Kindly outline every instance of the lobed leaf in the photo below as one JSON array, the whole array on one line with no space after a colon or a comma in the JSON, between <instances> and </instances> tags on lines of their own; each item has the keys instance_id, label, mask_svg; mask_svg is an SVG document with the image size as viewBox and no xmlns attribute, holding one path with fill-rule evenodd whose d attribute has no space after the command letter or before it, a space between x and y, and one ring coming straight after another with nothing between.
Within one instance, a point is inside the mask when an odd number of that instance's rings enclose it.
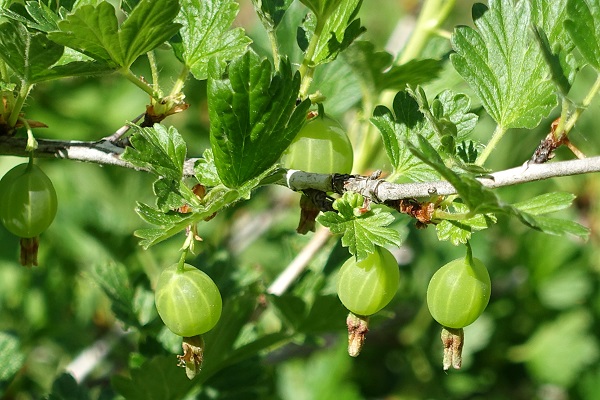
<instances>
[{"instance_id":1,"label":"lobed leaf","mask_svg":"<svg viewBox=\"0 0 600 400\"><path fill-rule=\"evenodd\" d=\"M533 215L538 215L562 210L571 206L572 203L575 198L575 194L564 192L556 192L552 193L546 193L526 200L518 203L512 204L515 208Z\"/></svg>"},{"instance_id":2,"label":"lobed leaf","mask_svg":"<svg viewBox=\"0 0 600 400\"><path fill-rule=\"evenodd\" d=\"M101 2L97 6L85 5L77 8L63 20L58 23L59 31L51 32L47 35L53 41L81 52L98 61L117 67L128 69L139 56L157 47L175 35L181 26L173 22L179 11L179 1L167 0L142 0L136 6L119 28L114 6L107 2Z\"/></svg>"},{"instance_id":3,"label":"lobed leaf","mask_svg":"<svg viewBox=\"0 0 600 400\"><path fill-rule=\"evenodd\" d=\"M233 0L181 0L181 9L176 21L182 24L180 32L180 40L173 41L173 48L177 57L184 62L196 79L201 80L207 79L209 60L213 57L225 61L234 59L244 53L251 41L246 35L242 27L229 30L239 10L239 4Z\"/></svg>"},{"instance_id":4,"label":"lobed leaf","mask_svg":"<svg viewBox=\"0 0 600 400\"><path fill-rule=\"evenodd\" d=\"M393 65L393 56L385 51L375 51L374 45L370 42L366 41L355 41L343 54L343 59L351 66L355 73L364 84L371 92L378 93L386 89L395 90L403 90L408 85L414 86L428 82L436 78L443 66L443 61L431 59L413 60L401 65Z\"/></svg>"},{"instance_id":5,"label":"lobed leaf","mask_svg":"<svg viewBox=\"0 0 600 400\"><path fill-rule=\"evenodd\" d=\"M309 55L309 65L312 67L332 61L344 50L349 47L352 42L366 30L360 24L360 20L355 18L362 4L362 0L307 0L302 2L309 7L315 13L314 17L308 19L304 27L305 37L300 36L299 41L303 43L307 43L311 41L315 32L319 32L318 40L314 44L313 52Z\"/></svg>"},{"instance_id":6,"label":"lobed leaf","mask_svg":"<svg viewBox=\"0 0 600 400\"><path fill-rule=\"evenodd\" d=\"M276 74L272 75L271 65L267 59L262 59L251 50L234 60L226 67L213 58L209 68L208 90L210 125L210 139L216 167L222 182L229 187L236 188L267 170L277 161L296 135L304 122L311 101L307 100L296 106L300 80L300 74L292 75L290 63L284 61Z\"/></svg>"},{"instance_id":7,"label":"lobed leaf","mask_svg":"<svg viewBox=\"0 0 600 400\"><path fill-rule=\"evenodd\" d=\"M453 245L457 246L461 244L466 244L470 239L473 232L486 229L492 224L496 222L496 217L492 214L477 214L472 217L459 220L446 219L435 225L437 236L440 241L449 240ZM455 202L452 205L456 213L468 213L469 209L464 204Z\"/></svg>"},{"instance_id":8,"label":"lobed leaf","mask_svg":"<svg viewBox=\"0 0 600 400\"><path fill-rule=\"evenodd\" d=\"M138 167L146 169L160 177L176 181L181 181L183 174L183 165L186 158L187 147L185 142L177 130L171 126L167 128L159 124L155 124L152 128L148 127L142 128L132 124L132 129L134 134L131 138L132 147L128 147L122 156L123 159Z\"/></svg>"},{"instance_id":9,"label":"lobed leaf","mask_svg":"<svg viewBox=\"0 0 600 400\"><path fill-rule=\"evenodd\" d=\"M63 47L47 39L45 34L41 33L31 34L23 24L14 20L10 20L0 25L0 57L12 70L19 79L27 83L32 84L43 80L48 73L48 69L59 60L63 53Z\"/></svg>"},{"instance_id":10,"label":"lobed leaf","mask_svg":"<svg viewBox=\"0 0 600 400\"><path fill-rule=\"evenodd\" d=\"M346 193L343 197L335 201L334 206L340 213L329 211L319 216L316 221L329 228L332 233L342 235L342 245L349 248L350 253L356 257L358 261L362 260L375 251L375 246L392 246L397 247L402 244L402 238L399 231L386 227L396 220L392 214L384 211L380 208L376 208L365 213L356 212L357 207L352 198L355 194Z\"/></svg>"},{"instance_id":11,"label":"lobed leaf","mask_svg":"<svg viewBox=\"0 0 600 400\"><path fill-rule=\"evenodd\" d=\"M520 0L515 3L511 0L490 0L490 9L481 4L476 4L473 9L473 14L479 17L474 21L478 30L465 26L457 27L452 37L452 44L456 53L451 55L451 60L455 68L477 94L490 116L504 129L523 127L532 128L556 106L555 86L548 78L548 67L538 44L530 39L530 27L532 23L531 10L528 1Z\"/></svg>"}]
</instances>

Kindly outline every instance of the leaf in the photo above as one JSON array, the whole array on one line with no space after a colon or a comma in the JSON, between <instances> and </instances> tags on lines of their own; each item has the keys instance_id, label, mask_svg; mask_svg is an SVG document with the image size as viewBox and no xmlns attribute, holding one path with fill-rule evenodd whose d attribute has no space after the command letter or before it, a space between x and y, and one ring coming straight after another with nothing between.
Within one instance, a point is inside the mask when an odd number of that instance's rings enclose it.
<instances>
[{"instance_id":1,"label":"leaf","mask_svg":"<svg viewBox=\"0 0 600 400\"><path fill-rule=\"evenodd\" d=\"M207 149L203 152L203 156L196 161L194 168L194 172L196 177L199 182L205 186L210 187L218 186L222 184L215 166L213 154L211 149Z\"/></svg>"},{"instance_id":2,"label":"leaf","mask_svg":"<svg viewBox=\"0 0 600 400\"><path fill-rule=\"evenodd\" d=\"M0 365L3 365L0 369L0 382L12 380L13 376L18 372L25 362L25 354L20 349L20 340L11 334L0 331Z\"/></svg>"},{"instance_id":3,"label":"leaf","mask_svg":"<svg viewBox=\"0 0 600 400\"><path fill-rule=\"evenodd\" d=\"M393 168L393 176L400 176L416 181L424 181L437 178L430 168L411 153L405 143L416 140L416 136L426 123L424 115L420 111L417 102L407 92L403 91L397 94L393 103L393 113L384 106L377 106L370 121L377 127L381 134L385 150ZM394 177L389 180L394 182Z\"/></svg>"},{"instance_id":4,"label":"leaf","mask_svg":"<svg viewBox=\"0 0 600 400\"><path fill-rule=\"evenodd\" d=\"M133 312L133 291L130 285L127 270L124 265L115 263L100 263L92 266L90 270L92 278L102 289L111 301L111 308L115 314L115 316L124 322L129 325L137 326L138 322L136 317Z\"/></svg>"},{"instance_id":5,"label":"leaf","mask_svg":"<svg viewBox=\"0 0 600 400\"><path fill-rule=\"evenodd\" d=\"M122 156L123 159L138 167L146 169L160 177L176 181L180 181L183 176L183 165L186 158L187 147L185 142L177 130L171 126L167 128L160 124L156 124L151 128L147 127L143 128L135 125L131 126L134 134L131 138L131 143L133 147L128 147Z\"/></svg>"},{"instance_id":6,"label":"leaf","mask_svg":"<svg viewBox=\"0 0 600 400\"><path fill-rule=\"evenodd\" d=\"M549 65L552 78L563 94L566 95L570 89L571 85L580 66L573 55L573 50L575 46L566 29L564 22L567 18L567 0L554 1L552 0L530 0L532 15L532 20L535 25L533 30L540 46L547 64Z\"/></svg>"},{"instance_id":7,"label":"leaf","mask_svg":"<svg viewBox=\"0 0 600 400\"><path fill-rule=\"evenodd\" d=\"M101 2L97 6L85 5L77 8L74 12L58 23L60 31L51 32L47 35L53 41L81 52L97 60L113 66L128 69L139 56L157 47L175 35L181 26L173 22L179 11L179 5L177 1L169 0L142 0L136 6L125 21L119 27L114 7L108 2Z\"/></svg>"},{"instance_id":8,"label":"leaf","mask_svg":"<svg viewBox=\"0 0 600 400\"><path fill-rule=\"evenodd\" d=\"M598 71L600 71L600 3L596 0L568 0L567 5L567 13L568 19L563 23L573 41L584 58L588 63Z\"/></svg>"},{"instance_id":9,"label":"leaf","mask_svg":"<svg viewBox=\"0 0 600 400\"><path fill-rule=\"evenodd\" d=\"M221 181L229 187L235 188L262 173L278 161L282 153L289 145L303 124L310 104L309 99L296 106L300 80L299 73L292 75L290 62L282 62L279 71L272 77L270 61L261 58L250 49L244 55L233 60L227 68L213 58L209 68L208 90L210 126L210 140L215 162Z\"/></svg>"},{"instance_id":10,"label":"leaf","mask_svg":"<svg viewBox=\"0 0 600 400\"><path fill-rule=\"evenodd\" d=\"M130 377L119 376L117 375L112 377L111 382L114 389L125 398L129 400L177 400L182 398L188 393L192 386L192 382L188 380L183 370L177 366L177 359L172 355L170 356L157 356L145 362L141 367L130 370Z\"/></svg>"},{"instance_id":11,"label":"leaf","mask_svg":"<svg viewBox=\"0 0 600 400\"><path fill-rule=\"evenodd\" d=\"M52 11L49 7L42 3L35 1L27 1L25 5L26 10L34 21L28 19L21 15L9 9L0 9L0 16L4 16L6 17L22 23L30 28L44 32L54 31L58 29L58 22L60 19L58 15Z\"/></svg>"},{"instance_id":12,"label":"leaf","mask_svg":"<svg viewBox=\"0 0 600 400\"><path fill-rule=\"evenodd\" d=\"M366 30L361 26L359 19L354 19L358 12L363 0L306 0L302 2L309 7L315 13L314 20L308 19L304 27L304 37L300 36L299 41L308 43L312 40L315 33L318 33L314 47L314 51L307 55L308 59L308 64L312 67L332 61L344 50L349 47L352 42Z\"/></svg>"},{"instance_id":13,"label":"leaf","mask_svg":"<svg viewBox=\"0 0 600 400\"><path fill-rule=\"evenodd\" d=\"M275 30L282 20L285 13L290 6L293 0L252 0L255 9L263 24L267 30Z\"/></svg>"},{"instance_id":14,"label":"leaf","mask_svg":"<svg viewBox=\"0 0 600 400\"><path fill-rule=\"evenodd\" d=\"M175 40L173 46L176 55L190 70L197 80L207 80L209 60L213 57L225 61L231 60L243 54L252 40L245 35L243 28L230 29L239 9L238 3L232 0L181 0L181 10L176 21L182 24L180 35L181 41Z\"/></svg>"},{"instance_id":15,"label":"leaf","mask_svg":"<svg viewBox=\"0 0 600 400\"><path fill-rule=\"evenodd\" d=\"M443 66L442 61L433 59L413 60L405 64L399 65L393 65L393 56L385 51L375 51L374 45L370 42L366 41L355 41L343 54L343 59L351 66L355 73L364 84L371 92L378 93L386 89L395 90L403 90L408 85L414 86L428 82L436 78Z\"/></svg>"},{"instance_id":16,"label":"leaf","mask_svg":"<svg viewBox=\"0 0 600 400\"><path fill-rule=\"evenodd\" d=\"M521 211L527 212L533 215L538 215L562 210L566 208L570 207L575 197L572 193L562 192L555 192L553 193L546 193L518 203L513 204L513 207Z\"/></svg>"},{"instance_id":17,"label":"leaf","mask_svg":"<svg viewBox=\"0 0 600 400\"><path fill-rule=\"evenodd\" d=\"M316 221L329 228L333 234L342 234L342 245L349 248L350 253L360 261L364 259L375 251L375 246L401 246L402 238L399 232L388 227L394 220L394 216L380 208L375 208L365 213L357 211L362 205L362 196L354 193L346 193L334 202L334 207L339 213L329 211L319 216ZM356 204L358 198L361 204Z\"/></svg>"},{"instance_id":18,"label":"leaf","mask_svg":"<svg viewBox=\"0 0 600 400\"><path fill-rule=\"evenodd\" d=\"M88 389L84 386L79 385L72 375L63 372L53 383L51 392L47 400L87 400L91 399Z\"/></svg>"},{"instance_id":19,"label":"leaf","mask_svg":"<svg viewBox=\"0 0 600 400\"><path fill-rule=\"evenodd\" d=\"M34 34L30 34L24 25L19 22L11 20L0 25L0 57L13 71L19 79L29 84L35 83L44 79L48 69L59 60L63 52L63 47L47 39L45 34L41 33Z\"/></svg>"},{"instance_id":20,"label":"leaf","mask_svg":"<svg viewBox=\"0 0 600 400\"><path fill-rule=\"evenodd\" d=\"M483 4L475 4L472 14L481 16L474 21L478 30L465 26L456 27L452 36L452 44L456 53L451 55L451 60L455 68L477 94L490 116L504 129L523 127L532 128L556 106L555 86L547 79L548 69L538 44L530 39L531 13L528 1L520 0L515 4L512 0L490 0L489 11Z\"/></svg>"},{"instance_id":21,"label":"leaf","mask_svg":"<svg viewBox=\"0 0 600 400\"><path fill-rule=\"evenodd\" d=\"M446 219L435 225L437 235L439 241L449 240L453 245L457 246L461 244L466 244L470 239L473 232L486 229L492 224L496 222L495 216L491 214L476 214L473 217L459 220ZM469 212L469 209L463 204L455 202L452 204L455 213L464 214Z\"/></svg>"}]
</instances>

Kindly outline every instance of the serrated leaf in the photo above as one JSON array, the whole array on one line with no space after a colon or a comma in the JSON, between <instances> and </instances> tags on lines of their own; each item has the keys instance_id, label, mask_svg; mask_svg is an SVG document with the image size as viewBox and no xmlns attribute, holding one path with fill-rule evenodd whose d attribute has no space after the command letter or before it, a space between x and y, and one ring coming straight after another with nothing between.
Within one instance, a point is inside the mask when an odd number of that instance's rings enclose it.
<instances>
[{"instance_id":1,"label":"serrated leaf","mask_svg":"<svg viewBox=\"0 0 600 400\"><path fill-rule=\"evenodd\" d=\"M319 216L316 220L326 227L328 227L332 233L342 235L342 245L349 248L350 253L356 257L358 261L362 260L375 251L375 246L400 246L402 242L402 237L398 231L387 227L394 221L394 217L391 213L384 211L379 207L365 213L355 212L357 206L351 202L350 197L355 194L346 193L342 198L336 200L334 206L340 213L329 211Z\"/></svg>"},{"instance_id":2,"label":"serrated leaf","mask_svg":"<svg viewBox=\"0 0 600 400\"><path fill-rule=\"evenodd\" d=\"M575 197L572 193L562 192L555 192L553 193L546 193L518 203L512 204L515 208L533 215L538 215L562 210L566 208L570 207Z\"/></svg>"},{"instance_id":3,"label":"serrated leaf","mask_svg":"<svg viewBox=\"0 0 600 400\"><path fill-rule=\"evenodd\" d=\"M458 220L446 219L435 225L437 234L439 241L449 240L453 245L457 246L461 244L466 244L470 239L473 232L482 230L488 228L491 224L496 222L496 218L491 214L476 214L474 217ZM459 213L468 213L469 209L461 203L453 203L454 212Z\"/></svg>"},{"instance_id":4,"label":"serrated leaf","mask_svg":"<svg viewBox=\"0 0 600 400\"><path fill-rule=\"evenodd\" d=\"M246 35L242 28L229 29L239 10L239 4L232 0L181 0L181 9L176 21L182 24L180 35L181 41L173 41L173 47L176 55L189 69L197 80L207 80L209 60L213 57L226 61L234 59L244 53L251 41Z\"/></svg>"},{"instance_id":5,"label":"serrated leaf","mask_svg":"<svg viewBox=\"0 0 600 400\"><path fill-rule=\"evenodd\" d=\"M186 393L191 389L192 383L186 376L184 371L177 364L176 357L172 356L157 356L145 362L141 367L130 370L130 377L115 375L111 380L112 386L120 395L129 400L177 400L183 398Z\"/></svg>"},{"instance_id":6,"label":"serrated leaf","mask_svg":"<svg viewBox=\"0 0 600 400\"><path fill-rule=\"evenodd\" d=\"M205 186L210 187L218 186L222 184L215 166L213 154L211 149L207 149L203 152L203 156L197 160L194 166L194 172L196 177L199 182Z\"/></svg>"},{"instance_id":7,"label":"serrated leaf","mask_svg":"<svg viewBox=\"0 0 600 400\"><path fill-rule=\"evenodd\" d=\"M20 349L20 342L18 338L6 332L0 332L0 365L3 365L0 369L0 381L10 381L16 373L20 370L25 361L25 354Z\"/></svg>"},{"instance_id":8,"label":"serrated leaf","mask_svg":"<svg viewBox=\"0 0 600 400\"><path fill-rule=\"evenodd\" d=\"M343 54L343 59L352 67L356 74L366 87L372 92L377 93L387 89L394 90L403 90L408 85L414 86L428 82L436 78L443 66L442 61L433 59L413 60L405 64L399 65L392 65L393 61L393 56L385 51L375 51L374 45L370 42L366 41L355 41Z\"/></svg>"},{"instance_id":9,"label":"serrated leaf","mask_svg":"<svg viewBox=\"0 0 600 400\"><path fill-rule=\"evenodd\" d=\"M182 180L183 174L183 164L186 158L187 148L186 144L176 128L171 126L167 128L160 124L156 124L151 128L147 127L143 128L132 124L133 135L131 138L131 143L133 147L128 147L122 156L123 159L138 167L146 169L163 178L178 181Z\"/></svg>"},{"instance_id":10,"label":"serrated leaf","mask_svg":"<svg viewBox=\"0 0 600 400\"><path fill-rule=\"evenodd\" d=\"M528 1L520 0L515 3L511 0L489 0L490 10L480 3L474 6L473 14L479 16L474 22L478 30L465 26L456 27L452 39L452 44L456 53L451 55L451 60L455 68L469 84L479 97L488 114L504 129L521 127L532 128L556 106L556 98L554 85L547 77L549 71L538 44L530 38L530 27L532 23L530 7Z\"/></svg>"},{"instance_id":11,"label":"serrated leaf","mask_svg":"<svg viewBox=\"0 0 600 400\"><path fill-rule=\"evenodd\" d=\"M600 71L600 3L596 0L568 0L567 5L567 14L569 19L563 23L570 36L585 60L598 71Z\"/></svg>"},{"instance_id":12,"label":"serrated leaf","mask_svg":"<svg viewBox=\"0 0 600 400\"><path fill-rule=\"evenodd\" d=\"M377 127L381 134L385 150L394 170L393 176L401 176L414 181L426 181L437 177L431 168L422 162L410 152L404 142L416 141L416 137L426 123L424 115L420 112L418 103L406 92L402 91L397 94L393 103L393 113L384 106L377 106L370 121Z\"/></svg>"},{"instance_id":13,"label":"serrated leaf","mask_svg":"<svg viewBox=\"0 0 600 400\"><path fill-rule=\"evenodd\" d=\"M319 32L318 40L314 45L314 51L308 55L308 64L312 67L332 61L344 50L349 47L352 42L366 30L360 24L360 19L355 19L363 0L306 0L302 2L309 7L315 14L315 21L305 24L305 38L299 37L300 41L310 42L315 32Z\"/></svg>"},{"instance_id":14,"label":"serrated leaf","mask_svg":"<svg viewBox=\"0 0 600 400\"><path fill-rule=\"evenodd\" d=\"M30 84L43 80L49 68L58 61L63 53L63 47L47 39L45 34L41 33L31 34L22 23L11 20L0 25L0 57L12 70L19 79Z\"/></svg>"},{"instance_id":15,"label":"serrated leaf","mask_svg":"<svg viewBox=\"0 0 600 400\"><path fill-rule=\"evenodd\" d=\"M518 216L530 226L543 232L546 233L560 236L568 234L578 237L585 240L589 237L590 229L574 221L531 214L524 212L520 212Z\"/></svg>"},{"instance_id":16,"label":"serrated leaf","mask_svg":"<svg viewBox=\"0 0 600 400\"><path fill-rule=\"evenodd\" d=\"M58 26L59 16L55 13L49 7L42 3L37 1L27 1L25 4L25 8L34 21L30 20L19 14L9 9L0 9L0 15L22 23L28 27L39 31L46 32L57 30Z\"/></svg>"},{"instance_id":17,"label":"serrated leaf","mask_svg":"<svg viewBox=\"0 0 600 400\"><path fill-rule=\"evenodd\" d=\"M142 0L136 6L125 21L119 27L114 7L108 2L101 2L97 6L87 5L79 7L58 24L60 31L51 32L47 35L51 40L81 52L97 60L113 66L128 69L139 56L157 47L175 35L181 26L173 22L179 11L178 1L170 0Z\"/></svg>"},{"instance_id":18,"label":"serrated leaf","mask_svg":"<svg viewBox=\"0 0 600 400\"><path fill-rule=\"evenodd\" d=\"M208 92L210 124L210 141L219 177L225 185L234 188L264 172L279 160L283 152L289 145L303 124L310 104L309 99L296 106L300 80L299 73L292 75L290 63L286 61L282 62L279 71L273 77L270 61L261 58L250 49L242 56L233 60L227 68L213 58L209 68Z\"/></svg>"},{"instance_id":19,"label":"serrated leaf","mask_svg":"<svg viewBox=\"0 0 600 400\"><path fill-rule=\"evenodd\" d=\"M282 20L285 13L293 1L294 0L252 0L256 11L260 18L263 24L267 30L275 30Z\"/></svg>"}]
</instances>

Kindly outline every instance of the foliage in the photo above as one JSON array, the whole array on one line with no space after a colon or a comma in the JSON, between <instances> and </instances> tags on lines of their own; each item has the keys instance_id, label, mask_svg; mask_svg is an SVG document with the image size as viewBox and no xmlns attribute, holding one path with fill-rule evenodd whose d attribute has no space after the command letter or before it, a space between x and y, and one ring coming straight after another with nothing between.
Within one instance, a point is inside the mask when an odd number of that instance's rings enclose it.
<instances>
[{"instance_id":1,"label":"foliage","mask_svg":"<svg viewBox=\"0 0 600 400\"><path fill-rule=\"evenodd\" d=\"M600 318L598 286L598 186L591 174L493 189L485 186L493 171L569 158L599 153L598 122L593 116L600 83L600 4L598 0L493 0L469 8L460 0L426 0L418 11L393 1L374 6L360 0L224 0L22 1L0 0L0 172L4 173L23 160L5 155L32 156L55 184L59 209L54 223L40 237L39 266L27 269L17 265L18 241L2 226L0 237L0 397L30 399L382 398L545 398L547 389L565 398L597 399L600 345L596 332ZM176 363L183 341L164 326L154 305L154 291L162 270L179 260L208 274L224 298L221 319L204 337L202 368L191 381ZM465 330L462 371L443 372L439 327L427 312L426 285L439 267L464 255L465 245L488 267L493 289L488 309ZM297 198L279 161L308 118L323 111L335 116L347 129L354 152L354 175L328 174L331 190L313 188L324 176L307 173L301 208L303 221L318 222L316 234L296 235ZM339 268L351 256L358 266L380 247L386 247L396 256L402 278L392 302L372 317L360 357L346 356L346 311L336 295ZM85 152L98 144L129 169L50 160L45 139L66 141ZM388 184L431 183L442 180L454 186L455 195L382 200L378 195ZM382 50L398 20L419 14L413 33L403 48ZM356 193L342 189L353 179L373 188ZM6 150L27 135L27 148ZM64 148L54 156L76 157Z\"/></svg>"}]
</instances>

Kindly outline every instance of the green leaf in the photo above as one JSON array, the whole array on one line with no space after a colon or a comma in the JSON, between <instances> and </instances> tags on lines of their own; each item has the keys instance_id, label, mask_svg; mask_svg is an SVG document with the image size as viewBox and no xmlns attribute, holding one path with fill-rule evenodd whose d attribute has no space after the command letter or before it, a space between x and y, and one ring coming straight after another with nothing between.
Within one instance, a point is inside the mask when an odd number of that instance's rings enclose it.
<instances>
[{"instance_id":1,"label":"green leaf","mask_svg":"<svg viewBox=\"0 0 600 400\"><path fill-rule=\"evenodd\" d=\"M50 32L48 36L51 40L81 52L97 60L113 66L128 69L139 56L157 47L175 35L181 26L173 22L179 11L179 5L177 1L171 0L141 0L124 22L119 27L114 7L108 2L102 2L96 6L85 5L78 8L58 24L60 31Z\"/></svg>"},{"instance_id":2,"label":"green leaf","mask_svg":"<svg viewBox=\"0 0 600 400\"><path fill-rule=\"evenodd\" d=\"M282 20L285 13L293 1L294 0L252 0L255 9L267 31L276 29Z\"/></svg>"},{"instance_id":3,"label":"green leaf","mask_svg":"<svg viewBox=\"0 0 600 400\"><path fill-rule=\"evenodd\" d=\"M528 225L545 233L561 236L569 234L585 240L589 237L590 229L574 221L530 214L523 212L515 213L522 221Z\"/></svg>"},{"instance_id":4,"label":"green leaf","mask_svg":"<svg viewBox=\"0 0 600 400\"><path fill-rule=\"evenodd\" d=\"M11 334L4 332L0 332L0 365L3 365L0 369L0 381L8 381L12 379L14 375L18 372L25 362L25 354L20 349L20 340Z\"/></svg>"},{"instance_id":5,"label":"green leaf","mask_svg":"<svg viewBox=\"0 0 600 400\"><path fill-rule=\"evenodd\" d=\"M130 285L127 270L124 265L115 263L100 263L92 266L90 273L92 278L102 289L111 301L111 308L115 314L115 316L124 322L129 325L137 326L138 322L136 317L133 312L133 291Z\"/></svg>"},{"instance_id":6,"label":"green leaf","mask_svg":"<svg viewBox=\"0 0 600 400\"><path fill-rule=\"evenodd\" d=\"M114 389L125 398L129 400L177 400L181 399L188 393L192 386L192 382L188 380L183 369L177 366L177 359L172 355L168 356L157 356L145 362L141 367L130 370L130 377L116 375L112 377L111 382Z\"/></svg>"},{"instance_id":7,"label":"green leaf","mask_svg":"<svg viewBox=\"0 0 600 400\"><path fill-rule=\"evenodd\" d=\"M47 39L44 33L31 34L22 23L11 20L0 25L0 57L13 71L19 79L29 84L35 83L44 79L48 69L59 60L63 52L63 47Z\"/></svg>"},{"instance_id":8,"label":"green leaf","mask_svg":"<svg viewBox=\"0 0 600 400\"><path fill-rule=\"evenodd\" d=\"M272 168L257 177L248 181L243 185L236 189L231 189L221 185L212 188L206 195L201 203L194 204L190 213L184 214L172 211L165 211L153 208L140 202L135 210L143 219L152 224L160 226L160 228L141 229L134 232L135 235L143 239L140 243L145 249L185 230L188 226L193 225L211 216L223 208L228 206L240 200L249 198L252 190L257 187L262 180L272 172Z\"/></svg>"},{"instance_id":9,"label":"green leaf","mask_svg":"<svg viewBox=\"0 0 600 400\"><path fill-rule=\"evenodd\" d=\"M579 66L573 54L574 44L567 32L564 22L567 18L567 0L558 1L546 0L530 0L532 15L532 20L535 25L533 31L542 51L547 64L550 68L551 76L555 83L564 95L568 93L577 73Z\"/></svg>"},{"instance_id":10,"label":"green leaf","mask_svg":"<svg viewBox=\"0 0 600 400\"><path fill-rule=\"evenodd\" d=\"M456 53L451 55L451 60L455 68L477 94L490 116L504 129L521 127L534 128L556 105L555 85L547 77L549 72L539 45L530 38L530 27L532 23L531 12L528 1L520 0L515 4L512 0L491 0L489 10L479 3L474 6L473 14L481 16L474 21L478 30L465 26L457 27L452 37L452 43Z\"/></svg>"},{"instance_id":11,"label":"green leaf","mask_svg":"<svg viewBox=\"0 0 600 400\"><path fill-rule=\"evenodd\" d=\"M51 392L47 400L88 400L91 398L87 387L78 385L77 381L70 374L64 373L57 378L53 383Z\"/></svg>"},{"instance_id":12,"label":"green leaf","mask_svg":"<svg viewBox=\"0 0 600 400\"><path fill-rule=\"evenodd\" d=\"M569 207L572 203L576 196L571 193L563 192L555 192L553 193L546 193L518 203L512 204L515 208L533 215L538 215L562 210Z\"/></svg>"},{"instance_id":13,"label":"green leaf","mask_svg":"<svg viewBox=\"0 0 600 400\"><path fill-rule=\"evenodd\" d=\"M309 56L308 64L312 67L332 61L344 50L349 47L352 42L366 30L360 24L360 19L355 19L363 0L306 0L302 2L309 7L315 14L316 21L308 19L305 25L305 38L300 37L299 40L307 42L314 40L312 52L306 56ZM316 33L317 37L313 38Z\"/></svg>"},{"instance_id":14,"label":"green leaf","mask_svg":"<svg viewBox=\"0 0 600 400\"><path fill-rule=\"evenodd\" d=\"M171 126L167 128L160 124L156 124L151 128L142 128L132 124L133 135L131 138L131 143L133 147L128 147L122 156L123 159L138 167L146 169L160 177L176 181L180 181L183 176L183 165L186 158L187 148L185 142L177 130Z\"/></svg>"},{"instance_id":15,"label":"green leaf","mask_svg":"<svg viewBox=\"0 0 600 400\"><path fill-rule=\"evenodd\" d=\"M173 47L176 55L190 70L196 79L203 80L207 79L209 61L212 57L226 61L234 59L244 53L251 41L246 35L242 28L229 29L237 14L239 7L238 3L233 0L181 0L181 11L176 21L181 23L180 37L181 41L173 41Z\"/></svg>"},{"instance_id":16,"label":"green leaf","mask_svg":"<svg viewBox=\"0 0 600 400\"><path fill-rule=\"evenodd\" d=\"M437 234L439 241L449 240L453 245L457 246L461 244L466 244L470 239L473 232L486 229L492 224L496 222L495 216L491 214L477 214L472 217L458 220L446 219L435 225ZM468 207L461 203L454 202L452 205L456 214L465 214L469 212Z\"/></svg>"},{"instance_id":17,"label":"green leaf","mask_svg":"<svg viewBox=\"0 0 600 400\"><path fill-rule=\"evenodd\" d=\"M194 168L194 172L196 177L199 182L205 186L210 187L218 186L222 184L215 166L213 154L211 149L207 149L203 152L203 156L196 161Z\"/></svg>"},{"instance_id":18,"label":"green leaf","mask_svg":"<svg viewBox=\"0 0 600 400\"><path fill-rule=\"evenodd\" d=\"M476 125L477 116L469 112L471 106L469 98L465 95L447 91L442 92L429 104L423 94L415 93L399 92L394 99L393 108L393 113L384 106L376 107L371 121L381 132L385 150L395 171L388 179L393 181L400 177L407 178L414 181L425 181L440 178L429 165L416 157L404 143L408 142L415 144L420 136L426 138L434 148L441 150L451 164L466 169L467 167L457 154L456 143L468 137Z\"/></svg>"},{"instance_id":19,"label":"green leaf","mask_svg":"<svg viewBox=\"0 0 600 400\"><path fill-rule=\"evenodd\" d=\"M25 9L33 19L33 21L28 19L21 15L9 9L0 9L0 15L22 23L30 28L44 32L54 31L58 29L58 22L60 19L58 15L52 11L49 7L42 3L35 1L27 1L25 5Z\"/></svg>"},{"instance_id":20,"label":"green leaf","mask_svg":"<svg viewBox=\"0 0 600 400\"><path fill-rule=\"evenodd\" d=\"M375 251L375 246L401 246L402 238L398 231L387 227L394 221L394 216L380 208L375 208L365 213L361 213L359 209L362 205L362 196L354 193L345 193L342 198L336 200L333 206L339 213L329 211L319 216L316 221L329 228L333 234L342 234L342 245L349 248L350 253L356 257L359 262ZM360 198L360 205L356 202Z\"/></svg>"},{"instance_id":21,"label":"green leaf","mask_svg":"<svg viewBox=\"0 0 600 400\"><path fill-rule=\"evenodd\" d=\"M425 181L437 178L432 169L411 153L405 143L415 141L418 134L426 123L424 115L420 112L418 103L406 92L402 91L397 94L393 103L393 113L384 106L377 106L370 121L377 127L381 134L385 150L392 165L394 176L401 176L414 181ZM393 177L389 180L394 181Z\"/></svg>"},{"instance_id":22,"label":"green leaf","mask_svg":"<svg viewBox=\"0 0 600 400\"><path fill-rule=\"evenodd\" d=\"M290 62L282 62L279 71L273 77L270 62L265 59L261 60L257 54L250 50L226 67L213 58L209 68L208 90L211 145L219 177L225 185L234 188L264 172L275 163L294 138L304 122L310 103L309 99L296 106L296 102L300 83L300 74L292 75Z\"/></svg>"},{"instance_id":23,"label":"green leaf","mask_svg":"<svg viewBox=\"0 0 600 400\"><path fill-rule=\"evenodd\" d=\"M436 78L443 66L442 61L433 59L413 60L405 64L399 65L393 65L393 56L385 51L375 51L374 45L370 42L366 41L355 41L343 54L343 59L351 66L355 73L364 84L371 92L378 93L386 89L395 90L403 90L408 85L414 86L428 82Z\"/></svg>"},{"instance_id":24,"label":"green leaf","mask_svg":"<svg viewBox=\"0 0 600 400\"><path fill-rule=\"evenodd\" d=\"M567 14L569 19L564 22L565 27L573 41L584 58L588 63L598 71L600 71L600 3L596 0L568 0L567 5Z\"/></svg>"}]
</instances>

